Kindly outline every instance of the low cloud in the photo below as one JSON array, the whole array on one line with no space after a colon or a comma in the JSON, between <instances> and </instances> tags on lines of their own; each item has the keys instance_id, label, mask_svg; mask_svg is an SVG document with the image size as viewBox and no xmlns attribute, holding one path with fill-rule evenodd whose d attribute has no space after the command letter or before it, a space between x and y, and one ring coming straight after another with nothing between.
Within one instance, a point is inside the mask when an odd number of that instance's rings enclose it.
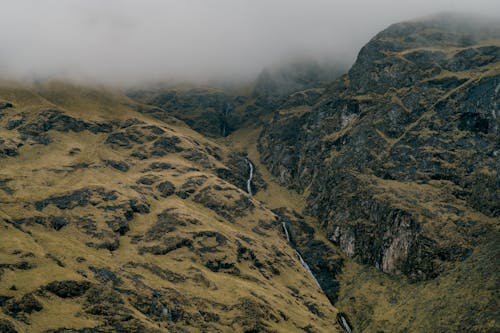
<instances>
[{"instance_id":1,"label":"low cloud","mask_svg":"<svg viewBox=\"0 0 500 333\"><path fill-rule=\"evenodd\" d=\"M320 61L348 64L353 62L358 51L373 35L392 23L444 11L457 11L482 14L500 13L500 2L496 0L432 0L412 1L390 0L251 0L43 0L0 0L2 11L0 22L0 74L4 77L37 78L58 77L76 78L114 84L136 84L160 80L251 79L264 67L302 58L310 58Z\"/></svg>"}]
</instances>

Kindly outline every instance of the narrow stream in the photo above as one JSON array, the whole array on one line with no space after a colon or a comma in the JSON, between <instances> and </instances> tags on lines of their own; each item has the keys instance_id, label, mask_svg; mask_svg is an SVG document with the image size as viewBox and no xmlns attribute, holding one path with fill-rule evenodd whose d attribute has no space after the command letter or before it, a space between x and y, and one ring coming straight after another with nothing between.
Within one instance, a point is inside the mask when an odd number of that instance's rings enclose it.
<instances>
[{"instance_id":1,"label":"narrow stream","mask_svg":"<svg viewBox=\"0 0 500 333\"><path fill-rule=\"evenodd\" d=\"M289 234L287 229L286 224L285 222L282 222L283 229L286 236L287 242L290 243L290 239Z\"/></svg>"},{"instance_id":2,"label":"narrow stream","mask_svg":"<svg viewBox=\"0 0 500 333\"><path fill-rule=\"evenodd\" d=\"M324 291L323 290L321 286L311 270L309 266L302 257L300 253L296 250L290 240L290 237L286 223L287 222L282 222L282 225L284 233L286 237L287 241L295 252L304 268L308 273L311 277L320 290ZM342 313L338 313L337 318L338 322L347 333L352 333L352 330L347 320Z\"/></svg>"},{"instance_id":3,"label":"narrow stream","mask_svg":"<svg viewBox=\"0 0 500 333\"><path fill-rule=\"evenodd\" d=\"M297 250L294 250L298 257L301 263L305 269L309 274L317 286L322 290L322 289L319 283L315 277L307 263L305 262L300 254Z\"/></svg>"},{"instance_id":4,"label":"narrow stream","mask_svg":"<svg viewBox=\"0 0 500 333\"><path fill-rule=\"evenodd\" d=\"M342 326L347 333L352 333L352 331L345 317L341 314L339 314L339 321Z\"/></svg>"},{"instance_id":5,"label":"narrow stream","mask_svg":"<svg viewBox=\"0 0 500 333\"><path fill-rule=\"evenodd\" d=\"M230 104L228 103L226 103L225 108L223 114L223 121L222 136L225 137L226 137L227 120L230 110Z\"/></svg>"},{"instance_id":6,"label":"narrow stream","mask_svg":"<svg viewBox=\"0 0 500 333\"><path fill-rule=\"evenodd\" d=\"M247 181L247 191L250 196L254 196L253 195L251 183L253 178L253 174L254 170L253 169L253 165L249 159L246 159L247 164L248 162L249 168L249 177Z\"/></svg>"},{"instance_id":7,"label":"narrow stream","mask_svg":"<svg viewBox=\"0 0 500 333\"><path fill-rule=\"evenodd\" d=\"M322 289L319 283L312 272L309 266L303 259L301 255L294 247L290 241L290 239L286 224L285 222L282 222L283 229L287 239L287 241L295 252L299 259L301 263L304 268L308 273L311 277L317 286L322 290Z\"/></svg>"}]
</instances>

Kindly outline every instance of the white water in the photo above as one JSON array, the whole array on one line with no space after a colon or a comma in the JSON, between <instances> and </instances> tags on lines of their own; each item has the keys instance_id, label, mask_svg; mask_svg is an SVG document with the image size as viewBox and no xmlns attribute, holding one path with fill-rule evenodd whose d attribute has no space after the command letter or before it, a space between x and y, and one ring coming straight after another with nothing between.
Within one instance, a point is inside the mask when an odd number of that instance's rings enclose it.
<instances>
[{"instance_id":1,"label":"white water","mask_svg":"<svg viewBox=\"0 0 500 333\"><path fill-rule=\"evenodd\" d=\"M303 259L301 255L297 250L292 247L294 246L290 243L290 239L288 230L286 226L286 222L282 222L282 227L288 243L290 244L298 257L301 263L305 269L311 277L319 289L323 291L319 283L312 272L309 266ZM340 315L341 322L343 327L347 333L352 333L352 330L344 316Z\"/></svg>"},{"instance_id":2,"label":"white water","mask_svg":"<svg viewBox=\"0 0 500 333\"><path fill-rule=\"evenodd\" d=\"M342 324L347 333L352 333L352 331L345 318L341 315L340 317L342 322Z\"/></svg>"},{"instance_id":3,"label":"white water","mask_svg":"<svg viewBox=\"0 0 500 333\"><path fill-rule=\"evenodd\" d=\"M310 269L310 268L306 262L305 262L300 254L296 249L295 252L299 258L299 259L301 263L305 269L309 274L314 281L317 286L321 289L321 287L319 283Z\"/></svg>"},{"instance_id":4,"label":"white water","mask_svg":"<svg viewBox=\"0 0 500 333\"><path fill-rule=\"evenodd\" d=\"M249 177L247 181L247 191L250 196L253 196L251 184L253 177L253 164L249 161L251 160L247 159L246 160L249 166L250 171L249 172Z\"/></svg>"},{"instance_id":5,"label":"white water","mask_svg":"<svg viewBox=\"0 0 500 333\"><path fill-rule=\"evenodd\" d=\"M224 138L226 135L226 127L228 115L230 111L230 104L228 103L226 103L226 106L224 112L224 120L222 132L223 132L222 135Z\"/></svg>"},{"instance_id":6,"label":"white water","mask_svg":"<svg viewBox=\"0 0 500 333\"><path fill-rule=\"evenodd\" d=\"M295 252L299 259L301 263L305 269L311 277L317 286L322 290L322 289L319 283L312 272L309 266L303 259L300 253L295 249L294 249L292 245L292 248ZM287 241L291 246L289 234L285 222L282 222L282 226L285 234L286 236Z\"/></svg>"},{"instance_id":7,"label":"white water","mask_svg":"<svg viewBox=\"0 0 500 333\"><path fill-rule=\"evenodd\" d=\"M286 236L287 242L290 243L290 239L289 234L287 229L286 224L285 222L282 222L283 229Z\"/></svg>"}]
</instances>

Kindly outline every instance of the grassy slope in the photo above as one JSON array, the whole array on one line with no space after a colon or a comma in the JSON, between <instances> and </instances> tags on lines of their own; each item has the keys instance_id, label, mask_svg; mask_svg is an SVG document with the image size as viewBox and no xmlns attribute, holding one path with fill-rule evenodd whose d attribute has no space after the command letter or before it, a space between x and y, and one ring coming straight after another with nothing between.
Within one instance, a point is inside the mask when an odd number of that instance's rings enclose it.
<instances>
[{"instance_id":1,"label":"grassy slope","mask_svg":"<svg viewBox=\"0 0 500 333\"><path fill-rule=\"evenodd\" d=\"M86 280L98 284L89 267L105 267L118 274L124 281L122 288L138 289L128 275L140 274L144 283L150 288L175 290L190 299L200 298L231 307L247 296L264 304L276 313L279 309L288 318L276 320L268 317L263 319L268 328L283 332L301 331L300 327L310 326L316 332L332 332L336 311L314 285L277 229L265 230L263 236L252 231L260 219L268 221L275 219L273 214L259 202L261 197L250 199L257 208L247 215L229 223L209 209L191 200L182 200L175 195L165 199L158 196L148 189L138 194L133 187L147 165L154 161L171 163L176 169L149 173L180 186L191 176L207 176L207 184L223 184L230 188L219 197L220 201L229 200L222 195L245 196L244 192L216 177L211 168L204 168L176 153L160 158L143 161L131 159L128 150L112 148L103 143L107 134L95 134L85 131L79 133L49 131L53 141L48 146L24 144L18 157L0 159L0 179L13 179L8 186L15 192L11 195L0 191L0 227L0 262L10 264L18 262L23 254L34 253L26 259L35 267L29 270L5 269L0 278L0 294L18 299L24 294L32 292L54 280ZM14 103L15 109L8 110L8 116L1 120L1 136L16 139L16 131L7 131L4 127L7 120L23 112L29 121L40 109L57 108L69 115L89 121L116 121L136 118L150 125L155 125L181 138L183 149L196 148L195 140L203 146L217 146L225 157L230 151L223 146L207 140L177 121L166 124L133 111L134 103L116 93L55 83L39 87L16 87L9 83L0 87L0 98ZM267 278L247 262L236 263L241 276L212 272L203 265L203 259L182 248L162 256L138 254L137 247L132 241L133 236L144 234L154 223L158 213L169 207L176 208L178 212L198 219L202 224L178 229L168 236L187 236L196 231L215 230L230 240L223 250L228 257L236 257L236 240L244 236L253 239L252 248L261 261L274 261L274 250L283 251L285 260L277 267L281 274ZM91 207L77 207L71 210L61 210L51 205L41 212L36 212L31 203L49 196L92 185L101 186L118 193L120 200L139 196L149 201L151 213L144 215L136 215L130 223L130 231L120 238L120 247L114 251L89 247L84 244L94 240L72 223L59 231L35 224L23 227L24 232L6 222L25 217L53 215L71 217L91 215L96 221L99 229L105 229L106 213ZM58 327L77 328L94 327L102 323L101 319L83 312L83 298L63 299L49 293L36 296L45 308L28 316L28 324L11 318L4 312L0 312L0 317L10 320L20 332L40 332ZM229 311L205 309L217 312L221 320L211 328L227 332L244 330L237 318L248 313L241 313L235 308ZM188 278L183 282L168 282L140 267L125 267L128 262L153 264ZM175 326L164 322L156 322L138 310L125 297L125 307L147 328L168 330ZM124 173L108 167L101 162L105 159L125 161L130 165L130 170ZM312 314L304 305L305 300L315 303L325 315L322 319ZM195 303L183 305L186 312L196 313L199 309ZM288 287L294 287L302 291L300 298L292 296ZM89 162L90 167L76 170L69 166ZM82 151L74 156L68 155L68 151L76 146ZM195 272L204 279L202 283L190 278ZM190 331L198 331L185 322L178 324ZM210 156L209 161L216 167L224 165ZM84 262L75 261L77 257L86 258ZM187 171L194 166L201 171ZM61 261L59 266L51 257ZM211 238L200 241L210 243ZM10 289L14 284L18 290Z\"/></svg>"}]
</instances>

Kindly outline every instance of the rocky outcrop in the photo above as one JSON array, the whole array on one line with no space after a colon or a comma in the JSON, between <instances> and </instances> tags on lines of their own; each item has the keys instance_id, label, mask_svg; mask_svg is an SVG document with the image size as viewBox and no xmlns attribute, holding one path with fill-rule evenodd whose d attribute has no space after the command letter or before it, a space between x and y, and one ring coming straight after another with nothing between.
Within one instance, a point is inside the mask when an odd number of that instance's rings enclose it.
<instances>
[{"instance_id":1,"label":"rocky outcrop","mask_svg":"<svg viewBox=\"0 0 500 333\"><path fill-rule=\"evenodd\" d=\"M68 298L79 297L83 295L90 288L91 284L87 281L82 281L64 280L62 281L54 281L45 286L45 290L46 290L62 298Z\"/></svg>"},{"instance_id":2,"label":"rocky outcrop","mask_svg":"<svg viewBox=\"0 0 500 333\"><path fill-rule=\"evenodd\" d=\"M12 103L8 102L0 102L0 110L2 110L12 108L14 107Z\"/></svg>"}]
</instances>

